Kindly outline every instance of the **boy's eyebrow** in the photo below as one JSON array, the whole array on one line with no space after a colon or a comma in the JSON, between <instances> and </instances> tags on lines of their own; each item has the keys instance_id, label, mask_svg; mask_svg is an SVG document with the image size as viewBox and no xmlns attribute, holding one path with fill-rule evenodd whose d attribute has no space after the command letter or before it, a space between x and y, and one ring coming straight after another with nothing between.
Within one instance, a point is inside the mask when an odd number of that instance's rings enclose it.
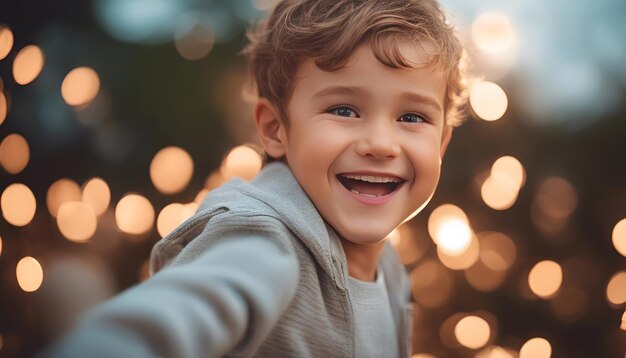
<instances>
[{"instance_id":1,"label":"boy's eyebrow","mask_svg":"<svg viewBox=\"0 0 626 358\"><path fill-rule=\"evenodd\" d=\"M359 87L353 86L331 86L323 89L314 94L313 97L321 97L331 95L339 95L344 94L356 96L362 96L366 94L366 91ZM416 93L408 92L403 92L401 95L403 101L418 102L430 106L437 111L441 111L441 106L438 101L434 98L430 96Z\"/></svg>"}]
</instances>

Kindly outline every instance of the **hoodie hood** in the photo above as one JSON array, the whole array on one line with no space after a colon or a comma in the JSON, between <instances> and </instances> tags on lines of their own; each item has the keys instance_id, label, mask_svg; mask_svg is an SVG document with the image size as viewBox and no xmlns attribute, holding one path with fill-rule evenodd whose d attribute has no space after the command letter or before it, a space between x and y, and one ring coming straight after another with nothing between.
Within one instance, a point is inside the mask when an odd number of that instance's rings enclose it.
<instances>
[{"instance_id":1,"label":"hoodie hood","mask_svg":"<svg viewBox=\"0 0 626 358\"><path fill-rule=\"evenodd\" d=\"M260 173L250 182L235 178L209 193L201 204L196 214L155 245L152 254L152 270L156 271L168 264L205 225L211 225L209 219L217 212L231 211L235 214L239 212L248 215L260 215L273 217L287 227L294 235L312 254L320 266L341 286L345 286L347 274L347 265L341 242L334 230L322 218L314 205L297 181L288 166L281 162L273 162L266 165ZM341 280L337 275L343 276Z\"/></svg>"}]
</instances>

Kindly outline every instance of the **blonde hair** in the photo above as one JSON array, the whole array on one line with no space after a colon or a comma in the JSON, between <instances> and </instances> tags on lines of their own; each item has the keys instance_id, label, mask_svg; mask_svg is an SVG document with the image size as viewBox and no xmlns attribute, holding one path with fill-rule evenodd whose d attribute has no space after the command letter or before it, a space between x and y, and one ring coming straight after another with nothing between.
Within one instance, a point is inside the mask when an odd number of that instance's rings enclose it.
<instances>
[{"instance_id":1,"label":"blonde hair","mask_svg":"<svg viewBox=\"0 0 626 358\"><path fill-rule=\"evenodd\" d=\"M435 71L442 71L446 76L447 83L444 104L446 124L457 127L464 119L467 100L467 56L452 26L448 24L436 0L283 0L276 5L269 16L248 33L250 43L243 51L249 58L251 83L257 96L265 98L277 106L282 118L287 118L285 110L293 90L295 74L301 61L306 58L312 58L321 70L332 71L340 69L347 61L356 48L365 43L369 43L376 58L382 63L392 68L415 67L399 51L399 42L409 40L419 46L429 42L429 59L424 66L433 66Z\"/></svg>"}]
</instances>

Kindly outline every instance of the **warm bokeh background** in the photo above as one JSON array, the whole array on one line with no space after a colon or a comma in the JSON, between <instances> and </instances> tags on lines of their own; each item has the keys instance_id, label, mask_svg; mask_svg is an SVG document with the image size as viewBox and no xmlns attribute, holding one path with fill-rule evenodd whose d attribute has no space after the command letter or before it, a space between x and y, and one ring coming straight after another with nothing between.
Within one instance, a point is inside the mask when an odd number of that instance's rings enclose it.
<instances>
[{"instance_id":1,"label":"warm bokeh background","mask_svg":"<svg viewBox=\"0 0 626 358\"><path fill-rule=\"evenodd\" d=\"M253 177L261 161L249 144L256 142L250 107L243 99L247 61L237 54L245 44L246 25L269 8L273 0L34 0L0 1L0 356L30 356L67 330L87 308L148 277L147 261L152 245L192 213L204 194L231 176ZM416 303L414 349L417 357L603 357L622 357L626 351L626 322L621 323L626 299L626 104L626 3L620 0L561 2L443 0L471 53L475 72L484 78L472 88L471 117L456 131L444 162L441 184L429 207L390 236L410 271Z\"/></svg>"}]
</instances>

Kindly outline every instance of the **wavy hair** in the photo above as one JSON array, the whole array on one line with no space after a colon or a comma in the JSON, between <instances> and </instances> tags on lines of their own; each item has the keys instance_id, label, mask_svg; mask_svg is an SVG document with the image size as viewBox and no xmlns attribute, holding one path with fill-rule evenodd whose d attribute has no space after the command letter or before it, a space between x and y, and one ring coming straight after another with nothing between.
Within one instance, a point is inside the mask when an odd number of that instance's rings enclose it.
<instances>
[{"instance_id":1,"label":"wavy hair","mask_svg":"<svg viewBox=\"0 0 626 358\"><path fill-rule=\"evenodd\" d=\"M447 83L444 104L446 125L459 126L464 119L468 95L467 80L467 57L464 49L452 26L447 23L445 16L436 0L283 0L278 3L268 17L261 21L248 32L250 43L243 51L250 59L249 69L252 89L257 96L266 98L277 107L282 117L286 119L286 107L293 90L295 74L301 61L311 57L322 71L334 71L343 67L357 47L368 42L376 58L383 64L392 68L415 67L400 53L399 42L408 40L424 49L424 44L428 43L428 59L424 66L432 66L433 70L444 72Z\"/></svg>"}]
</instances>

